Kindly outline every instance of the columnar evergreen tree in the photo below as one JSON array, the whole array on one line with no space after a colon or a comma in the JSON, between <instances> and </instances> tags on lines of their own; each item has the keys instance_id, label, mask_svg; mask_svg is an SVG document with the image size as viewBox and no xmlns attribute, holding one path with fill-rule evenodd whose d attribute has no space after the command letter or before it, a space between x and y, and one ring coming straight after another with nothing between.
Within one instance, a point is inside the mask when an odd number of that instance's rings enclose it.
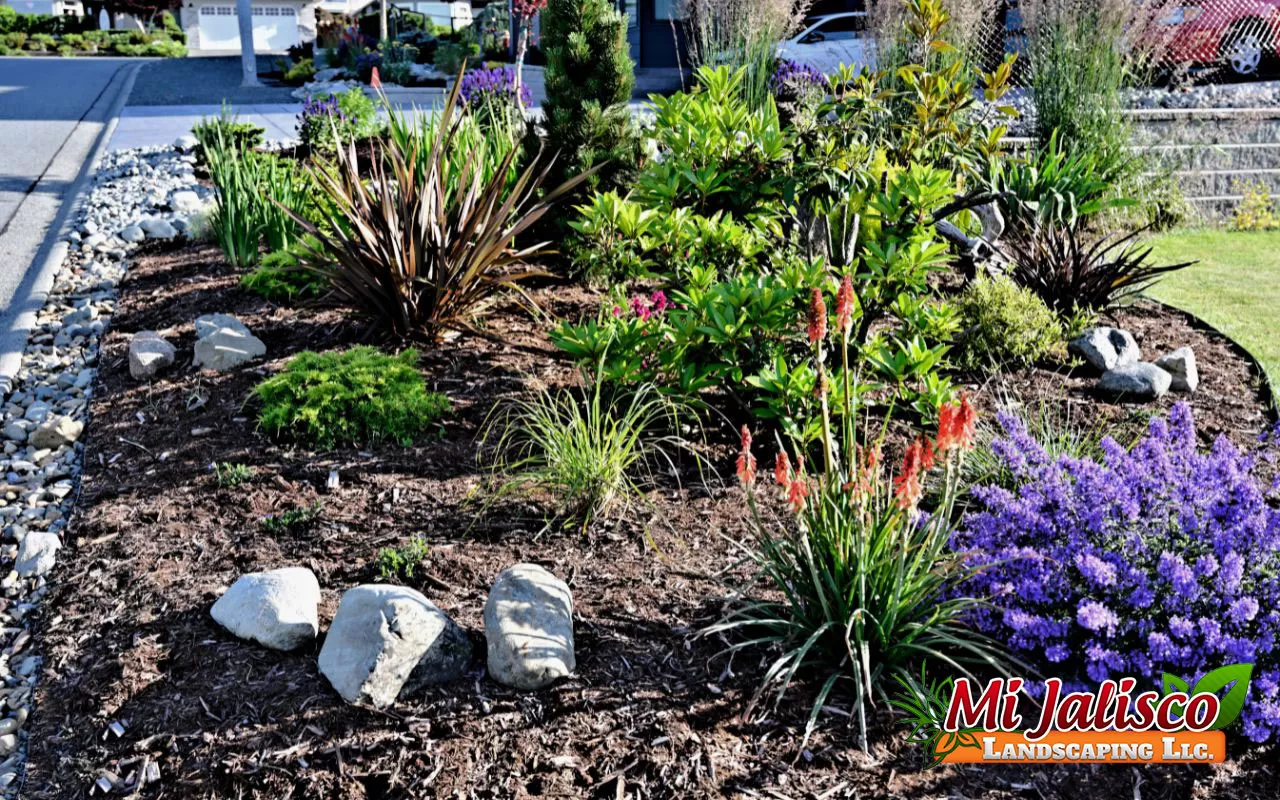
<instances>
[{"instance_id":1,"label":"columnar evergreen tree","mask_svg":"<svg viewBox=\"0 0 1280 800\"><path fill-rule=\"evenodd\" d=\"M545 78L547 99L543 106L547 146L560 152L556 170L566 177L607 162L591 183L595 188L607 189L626 181L634 172L641 152L640 137L627 107L634 85L634 66L629 54L626 18L607 0L549 0L541 18L541 45L546 58Z\"/></svg>"}]
</instances>

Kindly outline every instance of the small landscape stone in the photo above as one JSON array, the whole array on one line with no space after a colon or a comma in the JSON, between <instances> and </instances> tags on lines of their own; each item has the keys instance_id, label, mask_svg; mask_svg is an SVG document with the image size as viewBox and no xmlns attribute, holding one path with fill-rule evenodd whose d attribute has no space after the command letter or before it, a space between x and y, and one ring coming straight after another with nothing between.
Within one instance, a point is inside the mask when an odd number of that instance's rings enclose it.
<instances>
[{"instance_id":1,"label":"small landscape stone","mask_svg":"<svg viewBox=\"0 0 1280 800\"><path fill-rule=\"evenodd\" d=\"M572 595L567 585L542 567L532 564L518 564L499 573L490 591L484 612L489 677L502 684L524 690L540 689L573 672L576 667L572 623Z\"/></svg>"},{"instance_id":2,"label":"small landscape stone","mask_svg":"<svg viewBox=\"0 0 1280 800\"><path fill-rule=\"evenodd\" d=\"M30 434L30 441L35 447L54 449L74 443L78 439L84 428L84 423L69 416L50 417Z\"/></svg>"},{"instance_id":3,"label":"small landscape stone","mask_svg":"<svg viewBox=\"0 0 1280 800\"><path fill-rule=\"evenodd\" d=\"M1108 371L1100 378L1098 386L1103 392L1124 398L1150 400L1162 397L1170 388L1173 379L1167 371L1151 363L1142 362L1118 367Z\"/></svg>"},{"instance_id":4,"label":"small landscape stone","mask_svg":"<svg viewBox=\"0 0 1280 800\"><path fill-rule=\"evenodd\" d=\"M142 228L136 225L131 225L122 229L118 234L119 238L126 242L133 243L137 243L143 241L146 236Z\"/></svg>"},{"instance_id":5,"label":"small landscape stone","mask_svg":"<svg viewBox=\"0 0 1280 800\"><path fill-rule=\"evenodd\" d=\"M1068 345L1069 352L1083 358L1094 368L1103 372L1141 361L1141 351L1131 334L1124 330L1108 327L1097 327L1085 331Z\"/></svg>"},{"instance_id":6,"label":"small landscape stone","mask_svg":"<svg viewBox=\"0 0 1280 800\"><path fill-rule=\"evenodd\" d=\"M177 232L171 223L165 220L156 218L149 218L143 220L139 225L148 238L157 239L171 239L177 236Z\"/></svg>"},{"instance_id":7,"label":"small landscape stone","mask_svg":"<svg viewBox=\"0 0 1280 800\"><path fill-rule=\"evenodd\" d=\"M318 632L318 607L320 600L320 587L314 574L305 567L288 567L270 571L241 575L211 607L212 618L233 634L243 639L255 641L268 648L287 651L303 646L314 640Z\"/></svg>"},{"instance_id":8,"label":"small landscape stone","mask_svg":"<svg viewBox=\"0 0 1280 800\"><path fill-rule=\"evenodd\" d=\"M38 577L46 574L56 564L56 552L61 546L61 542L56 532L33 530L28 532L19 546L15 568L21 577Z\"/></svg>"},{"instance_id":9,"label":"small landscape stone","mask_svg":"<svg viewBox=\"0 0 1280 800\"><path fill-rule=\"evenodd\" d=\"M142 331L133 335L129 345L129 363L131 377L140 380L148 380L154 377L160 370L174 364L176 349L156 331Z\"/></svg>"},{"instance_id":10,"label":"small landscape stone","mask_svg":"<svg viewBox=\"0 0 1280 800\"><path fill-rule=\"evenodd\" d=\"M1199 380L1197 364L1192 348L1183 346L1160 358L1155 362L1157 366L1169 373L1172 377L1171 390L1180 393L1194 393L1198 387Z\"/></svg>"},{"instance_id":11,"label":"small landscape stone","mask_svg":"<svg viewBox=\"0 0 1280 800\"><path fill-rule=\"evenodd\" d=\"M456 680L464 675L470 662L471 646L468 638L452 619L416 590L401 586L373 584L352 588L343 595L319 655L319 669L343 698L352 703L367 703L380 708L391 705L399 697L424 686Z\"/></svg>"}]
</instances>

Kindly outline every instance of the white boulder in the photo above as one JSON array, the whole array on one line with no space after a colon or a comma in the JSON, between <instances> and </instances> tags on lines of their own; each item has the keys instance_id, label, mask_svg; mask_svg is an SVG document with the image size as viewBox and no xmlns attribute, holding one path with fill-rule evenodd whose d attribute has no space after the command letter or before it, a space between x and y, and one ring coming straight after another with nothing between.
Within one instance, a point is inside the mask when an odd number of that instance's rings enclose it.
<instances>
[{"instance_id":1,"label":"white boulder","mask_svg":"<svg viewBox=\"0 0 1280 800\"><path fill-rule=\"evenodd\" d=\"M573 672L576 667L572 623L572 595L567 585L542 567L526 563L512 566L498 575L490 591L484 612L488 673L495 681L514 688L526 690L540 689Z\"/></svg>"},{"instance_id":2,"label":"white boulder","mask_svg":"<svg viewBox=\"0 0 1280 800\"><path fill-rule=\"evenodd\" d=\"M176 356L176 349L156 331L141 331L131 337L128 352L130 373L133 378L140 380L150 380L161 370L173 364Z\"/></svg>"},{"instance_id":3,"label":"white boulder","mask_svg":"<svg viewBox=\"0 0 1280 800\"><path fill-rule=\"evenodd\" d=\"M198 367L219 370L229 369L266 354L266 345L251 333L247 326L232 315L222 314L203 315L195 321L196 337L194 364Z\"/></svg>"},{"instance_id":4,"label":"white boulder","mask_svg":"<svg viewBox=\"0 0 1280 800\"><path fill-rule=\"evenodd\" d=\"M402 586L374 584L355 587L344 593L319 655L319 668L337 692L349 703L367 703L380 708L391 705L403 694L407 695L424 686L456 680L464 675L470 662L471 644L465 633L452 619L418 591Z\"/></svg>"},{"instance_id":5,"label":"white boulder","mask_svg":"<svg viewBox=\"0 0 1280 800\"><path fill-rule=\"evenodd\" d=\"M1180 393L1194 393L1198 387L1199 380L1197 364L1192 348L1184 346L1173 351L1160 358L1155 362L1157 366L1169 373L1172 377L1171 390Z\"/></svg>"},{"instance_id":6,"label":"white boulder","mask_svg":"<svg viewBox=\"0 0 1280 800\"><path fill-rule=\"evenodd\" d=\"M286 651L304 646L314 640L318 632L318 606L320 602L320 587L314 574L305 567L289 567L269 571L241 575L213 605L210 613L215 621L239 638L254 641L268 648Z\"/></svg>"},{"instance_id":7,"label":"white boulder","mask_svg":"<svg viewBox=\"0 0 1280 800\"><path fill-rule=\"evenodd\" d=\"M139 226L148 238L157 239L171 239L177 236L177 231L171 223L166 220L157 218L145 218L139 224Z\"/></svg>"},{"instance_id":8,"label":"white boulder","mask_svg":"<svg viewBox=\"0 0 1280 800\"><path fill-rule=\"evenodd\" d=\"M1148 400L1157 399L1169 391L1172 381L1171 375L1163 369L1151 363L1142 362L1135 364L1130 364L1110 370L1103 374L1097 385L1103 392L1125 398Z\"/></svg>"},{"instance_id":9,"label":"white boulder","mask_svg":"<svg viewBox=\"0 0 1280 800\"><path fill-rule=\"evenodd\" d=\"M1110 327L1096 327L1085 331L1068 345L1069 352L1085 359L1092 367L1103 372L1139 362L1142 358L1140 349L1130 332Z\"/></svg>"},{"instance_id":10,"label":"white boulder","mask_svg":"<svg viewBox=\"0 0 1280 800\"><path fill-rule=\"evenodd\" d=\"M57 416L48 418L29 434L29 442L38 449L54 449L74 443L83 431L84 423L69 416Z\"/></svg>"},{"instance_id":11,"label":"white boulder","mask_svg":"<svg viewBox=\"0 0 1280 800\"><path fill-rule=\"evenodd\" d=\"M30 530L19 545L15 568L21 577L38 577L46 574L56 564L56 552L61 546L61 541L55 532L40 530Z\"/></svg>"}]
</instances>

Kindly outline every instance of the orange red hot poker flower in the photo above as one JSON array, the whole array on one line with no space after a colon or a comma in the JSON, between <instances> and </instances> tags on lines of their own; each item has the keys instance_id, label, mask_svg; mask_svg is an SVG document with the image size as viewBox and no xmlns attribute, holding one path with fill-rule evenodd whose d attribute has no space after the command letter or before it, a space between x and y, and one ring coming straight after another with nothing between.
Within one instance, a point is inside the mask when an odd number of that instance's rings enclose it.
<instances>
[{"instance_id":1,"label":"orange red hot poker flower","mask_svg":"<svg viewBox=\"0 0 1280 800\"><path fill-rule=\"evenodd\" d=\"M847 336L851 333L853 321L853 309L854 295L851 277L846 274L843 278L837 293L836 302L836 327L843 335Z\"/></svg>"},{"instance_id":2,"label":"orange red hot poker flower","mask_svg":"<svg viewBox=\"0 0 1280 800\"><path fill-rule=\"evenodd\" d=\"M737 459L737 476L744 485L749 485L753 483L757 472L757 462L751 452L752 436L748 427L743 425L740 432L741 442L740 452Z\"/></svg>"},{"instance_id":3,"label":"orange red hot poker flower","mask_svg":"<svg viewBox=\"0 0 1280 800\"><path fill-rule=\"evenodd\" d=\"M812 288L808 320L808 339L811 344L816 344L826 338L827 331L827 311L824 298L821 290L817 288Z\"/></svg>"},{"instance_id":4,"label":"orange red hot poker flower","mask_svg":"<svg viewBox=\"0 0 1280 800\"><path fill-rule=\"evenodd\" d=\"M976 429L976 413L969 401L968 396L963 394L959 403L945 405L940 408L938 432L935 448L938 455L941 456L954 449L966 449L971 446Z\"/></svg>"}]
</instances>

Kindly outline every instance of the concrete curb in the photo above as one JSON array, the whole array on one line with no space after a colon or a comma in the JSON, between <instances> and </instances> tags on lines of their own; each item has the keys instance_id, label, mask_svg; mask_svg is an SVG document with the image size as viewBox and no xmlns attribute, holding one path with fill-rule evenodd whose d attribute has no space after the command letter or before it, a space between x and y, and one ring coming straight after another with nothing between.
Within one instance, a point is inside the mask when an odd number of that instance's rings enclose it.
<instances>
[{"instance_id":1,"label":"concrete curb","mask_svg":"<svg viewBox=\"0 0 1280 800\"><path fill-rule=\"evenodd\" d=\"M85 194L96 164L106 149L142 65L137 63L123 66L112 78L110 83L69 137L68 142L84 125L102 122L102 128L80 164L75 176L58 210L50 222L45 237L12 301L12 308L16 310L11 327L0 333L0 397L7 396L12 390L31 331L35 328L37 314L44 305L58 269L63 265L69 249L68 237L72 222ZM56 182L48 175L75 166L67 163L67 154L59 152L31 193L39 193L46 183ZM101 105L106 109L100 120L95 112ZM112 85L116 87L114 96L110 94Z\"/></svg>"}]
</instances>

